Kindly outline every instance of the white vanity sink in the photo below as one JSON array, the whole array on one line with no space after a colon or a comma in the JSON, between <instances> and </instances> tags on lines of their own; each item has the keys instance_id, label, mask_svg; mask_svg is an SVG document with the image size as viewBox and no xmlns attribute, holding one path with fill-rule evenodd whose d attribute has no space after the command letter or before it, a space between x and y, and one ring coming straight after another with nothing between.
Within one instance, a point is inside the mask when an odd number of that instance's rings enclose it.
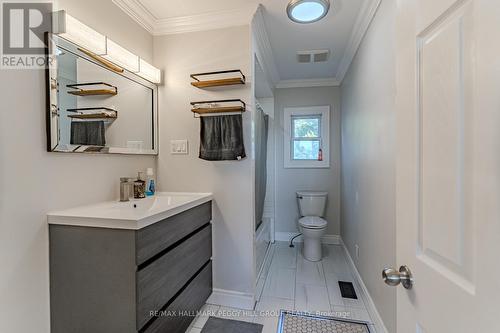
<instances>
[{"instance_id":1,"label":"white vanity sink","mask_svg":"<svg viewBox=\"0 0 500 333\"><path fill-rule=\"evenodd\" d=\"M114 201L101 203L52 212L48 214L48 223L53 224L108 228L119 229L130 229L135 230L140 229L187 210L209 201L213 198L211 193L191 193L169 192L163 192L144 199L132 199L128 202L122 202Z\"/></svg>"}]
</instances>

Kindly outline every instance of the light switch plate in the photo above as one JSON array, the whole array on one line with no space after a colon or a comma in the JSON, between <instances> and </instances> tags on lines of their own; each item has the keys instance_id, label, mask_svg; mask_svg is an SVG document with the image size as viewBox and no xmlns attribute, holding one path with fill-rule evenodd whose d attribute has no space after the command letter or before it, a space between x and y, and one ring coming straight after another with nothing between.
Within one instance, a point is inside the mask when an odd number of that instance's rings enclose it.
<instances>
[{"instance_id":1,"label":"light switch plate","mask_svg":"<svg viewBox=\"0 0 500 333\"><path fill-rule=\"evenodd\" d=\"M188 144L188 140L171 140L170 144L171 148L171 154L176 155L186 155L189 153Z\"/></svg>"}]
</instances>

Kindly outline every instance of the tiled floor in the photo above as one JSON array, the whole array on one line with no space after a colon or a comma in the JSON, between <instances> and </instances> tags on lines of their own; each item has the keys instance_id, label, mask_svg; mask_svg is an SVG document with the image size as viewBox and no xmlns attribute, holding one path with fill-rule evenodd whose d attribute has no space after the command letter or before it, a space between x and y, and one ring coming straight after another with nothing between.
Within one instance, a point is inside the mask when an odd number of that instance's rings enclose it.
<instances>
[{"instance_id":1,"label":"tiled floor","mask_svg":"<svg viewBox=\"0 0 500 333\"><path fill-rule=\"evenodd\" d=\"M342 247L337 245L324 245L324 259L320 262L309 262L303 258L300 243L294 248L289 248L287 243L276 243L271 246L269 256L257 285L257 302L255 311L248 311L206 304L201 315L195 319L187 333L199 333L209 316L222 317L263 324L264 326L263 333L277 333L278 317L280 309L287 310L305 311L317 314L371 322L371 320L364 303L365 296L354 277L347 262L347 258ZM358 298L357 300L342 298L338 285L339 280L353 282ZM375 332L374 326L370 328Z\"/></svg>"}]
</instances>

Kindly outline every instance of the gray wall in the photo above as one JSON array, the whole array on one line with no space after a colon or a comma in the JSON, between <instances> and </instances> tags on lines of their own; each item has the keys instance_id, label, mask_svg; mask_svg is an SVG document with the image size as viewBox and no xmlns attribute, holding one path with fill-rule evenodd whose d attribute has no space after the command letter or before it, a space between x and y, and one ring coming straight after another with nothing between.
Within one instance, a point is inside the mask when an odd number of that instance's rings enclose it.
<instances>
[{"instance_id":1,"label":"gray wall","mask_svg":"<svg viewBox=\"0 0 500 333\"><path fill-rule=\"evenodd\" d=\"M379 9L342 85L342 210L341 227L342 237L389 331L396 332L396 288L390 288L384 285L380 276L383 266L396 266L395 177L395 44L395 28L396 10L394 1L383 1ZM360 246L360 257L355 257L355 244Z\"/></svg>"},{"instance_id":2,"label":"gray wall","mask_svg":"<svg viewBox=\"0 0 500 333\"><path fill-rule=\"evenodd\" d=\"M276 172L276 232L298 232L297 221L299 217L299 213L296 198L296 191L303 190L328 191L329 195L326 214L328 222L327 235L340 235L340 171L341 167L340 144L340 87L313 87L311 88L288 88L275 90L275 97ZM309 169L298 169L284 168L284 125L283 121L284 115L284 108L289 107L321 106L330 105L331 110L330 119L330 168L326 169L313 168Z\"/></svg>"},{"instance_id":3,"label":"gray wall","mask_svg":"<svg viewBox=\"0 0 500 333\"><path fill-rule=\"evenodd\" d=\"M0 70L0 99L2 103L0 110L0 206L0 261L2 265L0 277L0 332L33 333L46 333L50 332L49 319L49 284L47 211L118 198L119 176L134 176L138 170L156 166L156 157L68 155L46 152L45 115L45 72L41 70ZM93 0L82 1L74 0L63 0L58 2L61 8L67 8L71 14L119 43L149 60L152 59L152 38L130 18L119 10L111 1Z\"/></svg>"},{"instance_id":4,"label":"gray wall","mask_svg":"<svg viewBox=\"0 0 500 333\"><path fill-rule=\"evenodd\" d=\"M249 25L216 30L154 37L155 48L154 57L156 65L167 69L165 73L165 85L160 88L160 134L160 150L159 163L160 189L164 191L179 191L212 192L214 196L213 228L214 238L214 289L236 292L251 303L253 298L255 277L254 256L254 213L252 141L252 117L254 112L251 100L252 94L250 82L244 86L224 87L212 89L199 89L191 86L190 74L236 68L241 70L251 79L251 69L252 65L250 32ZM205 161L198 158L200 131L200 120L193 117L189 103L193 101L228 99L239 98L247 102L248 110L243 116L243 129L247 158L240 161ZM170 155L170 140L187 139L189 143L189 155Z\"/></svg>"}]
</instances>

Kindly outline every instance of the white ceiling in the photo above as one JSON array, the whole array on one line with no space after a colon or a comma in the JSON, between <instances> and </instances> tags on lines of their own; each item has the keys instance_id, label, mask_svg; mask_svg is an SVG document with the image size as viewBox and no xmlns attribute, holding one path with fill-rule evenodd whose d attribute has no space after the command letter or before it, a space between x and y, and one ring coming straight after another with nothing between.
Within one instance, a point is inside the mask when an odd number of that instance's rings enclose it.
<instances>
[{"instance_id":1,"label":"white ceiling","mask_svg":"<svg viewBox=\"0 0 500 333\"><path fill-rule=\"evenodd\" d=\"M355 23L362 4L365 0L333 0L328 15L320 21L312 24L300 24L292 22L286 15L286 6L289 0L269 0L264 2L264 18L278 71L282 80L328 78L336 77L337 71L346 49ZM297 51L310 50L323 50L330 50L330 56L328 62L311 64L298 64L296 55Z\"/></svg>"},{"instance_id":2,"label":"white ceiling","mask_svg":"<svg viewBox=\"0 0 500 333\"><path fill-rule=\"evenodd\" d=\"M159 35L167 33L185 32L185 27L189 25L198 27L192 29L203 30L203 26L217 28L225 19L227 25L248 24L240 21L245 17L242 13L254 12L258 4L263 4L263 16L273 55L275 66L279 74L279 79L283 82L292 82L296 80L303 80L328 79L332 82L340 82L343 78L359 44L380 0L331 0L331 6L328 15L320 21L312 24L297 24L288 19L286 12L286 7L289 0L113 0L117 5L154 34ZM322 50L327 48L331 53L328 61L323 63L307 64L298 64L296 56L297 51L314 50Z\"/></svg>"},{"instance_id":3,"label":"white ceiling","mask_svg":"<svg viewBox=\"0 0 500 333\"><path fill-rule=\"evenodd\" d=\"M157 19L163 19L181 17L216 12L227 10L233 10L254 4L256 5L262 2L258 0L139 0L142 5ZM278 1L276 0L272 0L269 2Z\"/></svg>"}]
</instances>

